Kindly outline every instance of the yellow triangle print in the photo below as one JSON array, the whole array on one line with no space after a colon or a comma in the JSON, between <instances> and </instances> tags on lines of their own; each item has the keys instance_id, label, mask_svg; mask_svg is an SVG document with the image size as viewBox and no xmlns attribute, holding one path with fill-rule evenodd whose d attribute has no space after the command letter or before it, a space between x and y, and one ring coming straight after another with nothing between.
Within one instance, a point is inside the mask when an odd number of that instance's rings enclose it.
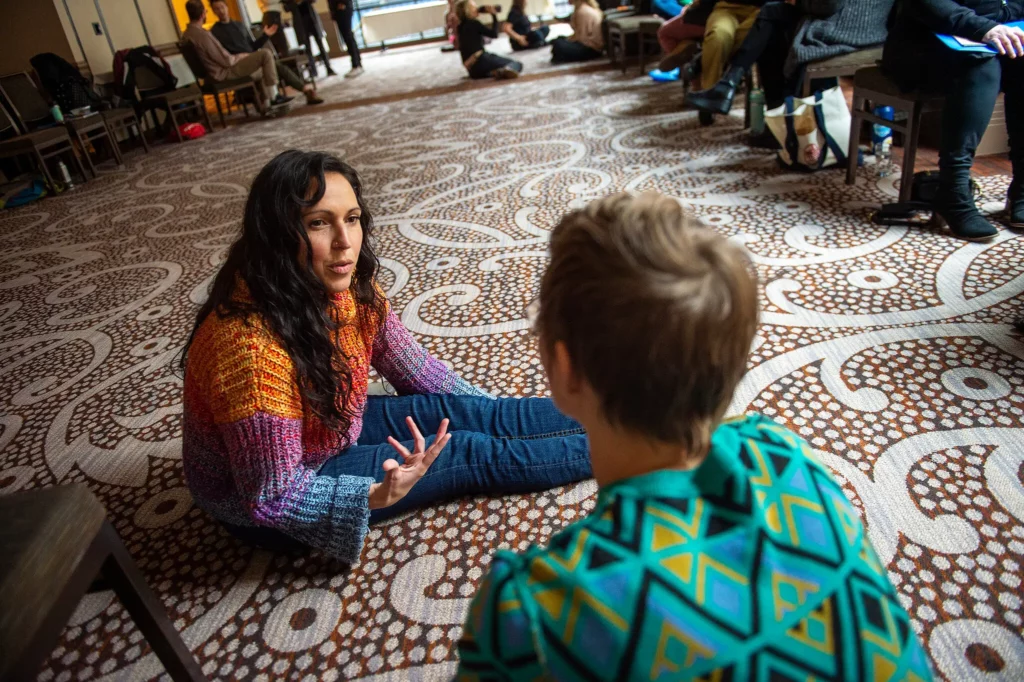
<instances>
[{"instance_id":1,"label":"yellow triangle print","mask_svg":"<svg viewBox=\"0 0 1024 682\"><path fill-rule=\"evenodd\" d=\"M688 540L685 536L659 524L654 524L653 529L651 549L655 553L671 547L683 544Z\"/></svg>"},{"instance_id":2,"label":"yellow triangle print","mask_svg":"<svg viewBox=\"0 0 1024 682\"><path fill-rule=\"evenodd\" d=\"M890 660L876 653L873 657L873 669L874 671L873 682L888 682L892 679L896 669L896 664Z\"/></svg>"},{"instance_id":3,"label":"yellow triangle print","mask_svg":"<svg viewBox=\"0 0 1024 682\"><path fill-rule=\"evenodd\" d=\"M534 593L534 599L548 614L555 621L559 620L566 601L566 588L553 588Z\"/></svg>"},{"instance_id":4,"label":"yellow triangle print","mask_svg":"<svg viewBox=\"0 0 1024 682\"><path fill-rule=\"evenodd\" d=\"M662 566L668 570L674 575L686 583L690 583L691 579L693 564L693 555L688 553L674 556L665 559L659 562Z\"/></svg>"}]
</instances>

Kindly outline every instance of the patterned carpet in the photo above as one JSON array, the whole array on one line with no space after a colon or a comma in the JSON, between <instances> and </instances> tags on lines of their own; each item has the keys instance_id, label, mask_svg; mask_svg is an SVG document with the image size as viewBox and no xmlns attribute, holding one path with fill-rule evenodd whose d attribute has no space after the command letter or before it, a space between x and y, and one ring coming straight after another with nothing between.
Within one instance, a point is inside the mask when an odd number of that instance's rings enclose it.
<instances>
[{"instance_id":1,"label":"patterned carpet","mask_svg":"<svg viewBox=\"0 0 1024 682\"><path fill-rule=\"evenodd\" d=\"M379 52L368 52L361 57L365 73L357 79L345 79L341 75L318 80L318 91L328 107L350 106L374 100L407 96L413 93L444 92L477 88L490 81L473 81L468 76L458 52L441 52L439 43L435 42ZM609 64L605 58L584 64L552 64L550 48L513 52L507 36L502 35L487 46L488 51L519 61L523 64L522 77L531 78L569 70L607 68ZM550 26L550 39L572 33L567 23L557 23ZM348 56L332 60L333 68L340 74L346 73L351 66ZM302 110L301 99L291 109Z\"/></svg>"},{"instance_id":2,"label":"patterned carpet","mask_svg":"<svg viewBox=\"0 0 1024 682\"><path fill-rule=\"evenodd\" d=\"M126 159L127 165L58 198L0 214L0 449L0 493L82 480L94 490L210 679L399 681L446 679L452 673L463 614L494 549L539 542L592 508L595 487L589 482L532 496L458 500L373 528L359 564L350 568L317 556L274 555L239 545L193 505L180 477L181 383L168 366L187 336L196 307L237 229L248 182L272 155L290 146L338 152L363 173L379 223L386 286L406 325L471 381L499 394L536 395L546 390L522 310L537 290L548 230L564 211L613 190L660 190L690 205L711 227L749 246L763 279L764 323L732 411L760 410L804 435L838 476L858 508L940 675L946 681L1020 679L1024 672L1021 587L1024 535L1024 343L1009 324L1024 306L1024 240L1007 230L989 245L967 244L945 234L869 224L869 206L894 195L892 178L876 181L868 168L849 189L839 170L807 175L780 172L771 155L743 145L738 118L701 129L694 113L678 111L678 91L606 71L322 113L285 121L261 121ZM163 670L110 592L84 599L39 680L146 680ZM986 195L997 199L1006 189L1007 177L984 178Z\"/></svg>"}]
</instances>

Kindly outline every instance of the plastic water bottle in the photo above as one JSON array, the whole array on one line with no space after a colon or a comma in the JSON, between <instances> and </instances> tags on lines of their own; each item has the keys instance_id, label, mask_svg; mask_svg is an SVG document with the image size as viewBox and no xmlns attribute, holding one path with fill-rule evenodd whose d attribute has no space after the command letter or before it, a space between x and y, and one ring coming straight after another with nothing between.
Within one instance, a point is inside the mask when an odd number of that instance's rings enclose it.
<instances>
[{"instance_id":1,"label":"plastic water bottle","mask_svg":"<svg viewBox=\"0 0 1024 682\"><path fill-rule=\"evenodd\" d=\"M876 177L883 178L892 174L891 152L892 134L892 128L876 123L873 127L872 141L873 145L873 150L876 160ZM889 106L881 106L874 109L874 114L880 118L890 121L894 120L894 109Z\"/></svg>"},{"instance_id":2,"label":"plastic water bottle","mask_svg":"<svg viewBox=\"0 0 1024 682\"><path fill-rule=\"evenodd\" d=\"M64 119L62 111L59 105L55 104L51 107L50 112L55 121L59 123L63 123Z\"/></svg>"},{"instance_id":3,"label":"plastic water bottle","mask_svg":"<svg viewBox=\"0 0 1024 682\"><path fill-rule=\"evenodd\" d=\"M750 102L750 135L755 136L762 134L765 128L765 110L766 102L763 90L759 88L754 90L749 94Z\"/></svg>"},{"instance_id":4,"label":"plastic water bottle","mask_svg":"<svg viewBox=\"0 0 1024 682\"><path fill-rule=\"evenodd\" d=\"M62 179L65 184L67 189L74 189L75 187L68 169L63 160L58 160L58 170Z\"/></svg>"}]
</instances>

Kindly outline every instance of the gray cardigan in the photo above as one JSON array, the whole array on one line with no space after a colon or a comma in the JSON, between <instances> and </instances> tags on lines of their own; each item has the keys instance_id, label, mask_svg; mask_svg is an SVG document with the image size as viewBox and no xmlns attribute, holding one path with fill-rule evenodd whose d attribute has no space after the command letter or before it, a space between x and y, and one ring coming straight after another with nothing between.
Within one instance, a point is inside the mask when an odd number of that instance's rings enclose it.
<instances>
[{"instance_id":1,"label":"gray cardigan","mask_svg":"<svg viewBox=\"0 0 1024 682\"><path fill-rule=\"evenodd\" d=\"M798 0L797 5L806 15L799 26L785 66L786 74L792 76L800 66L812 61L837 56L884 43L887 35L887 26L894 0Z\"/></svg>"}]
</instances>

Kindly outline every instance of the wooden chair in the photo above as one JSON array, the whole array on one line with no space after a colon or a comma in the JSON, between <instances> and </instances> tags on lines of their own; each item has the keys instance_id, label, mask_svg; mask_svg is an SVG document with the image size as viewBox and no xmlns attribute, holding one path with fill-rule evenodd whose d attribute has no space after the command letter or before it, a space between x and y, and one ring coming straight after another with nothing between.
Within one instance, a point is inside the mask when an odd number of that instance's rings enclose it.
<instances>
[{"instance_id":1,"label":"wooden chair","mask_svg":"<svg viewBox=\"0 0 1024 682\"><path fill-rule=\"evenodd\" d=\"M199 86L204 95L210 95L214 98L222 127L226 127L224 112L220 99L221 95L225 95L225 107L230 111L232 98L243 107L246 117L249 116L248 105L249 101L254 102L254 106L258 111L259 93L252 78L247 76L242 78L219 81L212 79L194 47L189 41L182 41L178 45L182 55L200 84ZM245 95L252 99L246 99Z\"/></svg>"},{"instance_id":2,"label":"wooden chair","mask_svg":"<svg viewBox=\"0 0 1024 682\"><path fill-rule=\"evenodd\" d=\"M206 107L203 93L195 83L174 89L168 90L161 79L147 68L138 68L135 72L139 101L135 109L140 118L144 118L146 113L150 114L153 127L159 129L159 123L156 116L156 110L164 111L175 135L182 141L178 128L179 116L191 113L197 115L204 123L208 133L214 133L213 125Z\"/></svg>"},{"instance_id":3,"label":"wooden chair","mask_svg":"<svg viewBox=\"0 0 1024 682\"><path fill-rule=\"evenodd\" d=\"M25 133L52 125L54 121L48 104L35 85L28 73L20 72L0 77L0 92L15 117L15 122ZM97 176L94 164L88 149L101 142L107 145L118 166L122 163L120 152L101 114L94 113L81 116L66 116L64 124L72 138L77 141L92 177Z\"/></svg>"},{"instance_id":4,"label":"wooden chair","mask_svg":"<svg viewBox=\"0 0 1024 682\"><path fill-rule=\"evenodd\" d=\"M640 72L641 76L645 74L645 69L648 57L648 47L652 48L650 55L657 56L661 51L660 43L657 38L658 29L666 22L658 16L649 16L640 21L638 27L638 57Z\"/></svg>"},{"instance_id":5,"label":"wooden chair","mask_svg":"<svg viewBox=\"0 0 1024 682\"><path fill-rule=\"evenodd\" d=\"M941 109L944 101L943 96L904 93L884 75L878 65L857 70L854 76L854 86L851 129L848 154L850 161L847 167L846 184L851 185L855 183L857 153L861 129L864 122L883 125L903 134L904 152L898 202L909 201L912 188L915 161L923 112ZM889 121L874 115L873 108L880 105L891 106L897 112L907 112L906 121Z\"/></svg>"},{"instance_id":6,"label":"wooden chair","mask_svg":"<svg viewBox=\"0 0 1024 682\"><path fill-rule=\"evenodd\" d=\"M644 65L644 49L643 44L644 36L641 36L641 24L649 25L657 22L664 23L661 19L655 15L632 14L609 19L607 23L608 36L606 42L608 53L613 64L620 64L624 74L627 69L626 53L627 49L627 41L630 36L637 36L640 43L639 47L640 63ZM655 30L655 43L656 41L656 28Z\"/></svg>"},{"instance_id":7,"label":"wooden chair","mask_svg":"<svg viewBox=\"0 0 1024 682\"><path fill-rule=\"evenodd\" d=\"M145 137L145 132L142 127L139 119L133 109L123 107L100 112L104 119L113 137L115 144L117 144L116 134L121 131L125 131L133 142L137 133L145 152L149 154L149 147Z\"/></svg>"},{"instance_id":8,"label":"wooden chair","mask_svg":"<svg viewBox=\"0 0 1024 682\"><path fill-rule=\"evenodd\" d=\"M60 634L80 600L93 586L113 589L173 680L197 682L206 678L167 616L163 604L149 587L106 516L103 506L84 485L76 484L17 493L0 497L0 553L0 603L5 604L0 613L0 680L33 680L46 657L52 652Z\"/></svg>"},{"instance_id":9,"label":"wooden chair","mask_svg":"<svg viewBox=\"0 0 1024 682\"><path fill-rule=\"evenodd\" d=\"M62 126L57 126L21 135L4 108L0 105L0 158L15 158L30 157L35 160L46 181L50 187L55 187L56 183L47 166L47 160L64 155L70 155L72 162L82 178L83 182L88 179L80 159L75 152L73 143L67 129Z\"/></svg>"},{"instance_id":10,"label":"wooden chair","mask_svg":"<svg viewBox=\"0 0 1024 682\"><path fill-rule=\"evenodd\" d=\"M873 66L882 58L882 46L875 46L847 54L808 63L805 67L802 96L806 97L811 95L812 81L819 79L845 77L853 76L862 68Z\"/></svg>"}]
</instances>

